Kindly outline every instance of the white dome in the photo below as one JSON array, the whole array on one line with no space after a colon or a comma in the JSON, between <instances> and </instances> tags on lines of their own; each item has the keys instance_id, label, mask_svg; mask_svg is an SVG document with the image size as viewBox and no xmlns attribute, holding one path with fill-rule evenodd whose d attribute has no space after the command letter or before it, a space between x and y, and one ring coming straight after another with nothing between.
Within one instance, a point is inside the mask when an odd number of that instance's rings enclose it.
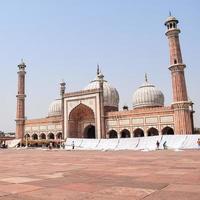
<instances>
[{"instance_id":1,"label":"white dome","mask_svg":"<svg viewBox=\"0 0 200 200\"><path fill-rule=\"evenodd\" d=\"M115 90L117 89L113 87L105 80L103 80L104 99L104 106L114 107L118 107L119 103L119 95L117 90ZM101 77L103 77L104 76L101 73L97 74L96 78L92 81L91 80L90 84L86 87L83 89L86 90L98 89L100 86L99 82L100 84Z\"/></svg>"},{"instance_id":2,"label":"white dome","mask_svg":"<svg viewBox=\"0 0 200 200\"><path fill-rule=\"evenodd\" d=\"M164 97L163 93L159 90L153 85L149 83L148 82L146 77L146 80L144 84L138 88L134 94L133 95L133 108L151 107L157 107L164 106Z\"/></svg>"},{"instance_id":3,"label":"white dome","mask_svg":"<svg viewBox=\"0 0 200 200\"><path fill-rule=\"evenodd\" d=\"M50 104L48 111L48 116L50 117L54 116L58 116L61 115L61 101L62 100L58 99L54 101Z\"/></svg>"}]
</instances>

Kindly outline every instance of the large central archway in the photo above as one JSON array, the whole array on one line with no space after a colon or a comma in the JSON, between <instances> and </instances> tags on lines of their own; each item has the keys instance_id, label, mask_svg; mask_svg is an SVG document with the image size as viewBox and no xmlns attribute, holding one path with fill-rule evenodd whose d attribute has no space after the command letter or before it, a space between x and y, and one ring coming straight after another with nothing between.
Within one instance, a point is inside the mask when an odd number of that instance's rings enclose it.
<instances>
[{"instance_id":1,"label":"large central archway","mask_svg":"<svg viewBox=\"0 0 200 200\"><path fill-rule=\"evenodd\" d=\"M80 104L72 110L69 116L69 128L68 137L73 138L95 138L95 127L93 126L89 127L88 124L95 124L95 119L93 110L89 107L81 103L82 104ZM85 129L89 128L88 129L88 130Z\"/></svg>"}]
</instances>

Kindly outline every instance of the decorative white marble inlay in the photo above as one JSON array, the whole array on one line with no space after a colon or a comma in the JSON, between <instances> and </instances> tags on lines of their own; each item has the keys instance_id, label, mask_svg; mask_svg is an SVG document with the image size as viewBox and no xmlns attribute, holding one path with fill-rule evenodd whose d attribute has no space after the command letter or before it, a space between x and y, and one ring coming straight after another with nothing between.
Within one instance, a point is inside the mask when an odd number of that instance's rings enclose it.
<instances>
[{"instance_id":1,"label":"decorative white marble inlay","mask_svg":"<svg viewBox=\"0 0 200 200\"><path fill-rule=\"evenodd\" d=\"M158 122L158 118L156 117L147 117L145 121L146 121L147 124L156 123Z\"/></svg>"},{"instance_id":2,"label":"decorative white marble inlay","mask_svg":"<svg viewBox=\"0 0 200 200\"><path fill-rule=\"evenodd\" d=\"M129 125L130 122L129 119L123 119L119 120L120 125Z\"/></svg>"},{"instance_id":3,"label":"decorative white marble inlay","mask_svg":"<svg viewBox=\"0 0 200 200\"><path fill-rule=\"evenodd\" d=\"M174 121L174 117L172 116L164 116L160 117L161 124L162 123L166 123L173 122Z\"/></svg>"},{"instance_id":4,"label":"decorative white marble inlay","mask_svg":"<svg viewBox=\"0 0 200 200\"><path fill-rule=\"evenodd\" d=\"M142 118L133 118L132 121L133 124L143 124L144 123L144 119Z\"/></svg>"},{"instance_id":5,"label":"decorative white marble inlay","mask_svg":"<svg viewBox=\"0 0 200 200\"><path fill-rule=\"evenodd\" d=\"M90 104L92 106L94 103L93 99L92 101L91 99L89 102L89 106Z\"/></svg>"},{"instance_id":6,"label":"decorative white marble inlay","mask_svg":"<svg viewBox=\"0 0 200 200\"><path fill-rule=\"evenodd\" d=\"M113 121L109 120L108 122L107 120L107 125L109 126L113 126L117 125L117 121Z\"/></svg>"},{"instance_id":7,"label":"decorative white marble inlay","mask_svg":"<svg viewBox=\"0 0 200 200\"><path fill-rule=\"evenodd\" d=\"M33 127L32 128L33 131L38 131L39 130L39 126L35 126Z\"/></svg>"},{"instance_id":8,"label":"decorative white marble inlay","mask_svg":"<svg viewBox=\"0 0 200 200\"><path fill-rule=\"evenodd\" d=\"M47 126L40 126L40 130L47 130Z\"/></svg>"},{"instance_id":9,"label":"decorative white marble inlay","mask_svg":"<svg viewBox=\"0 0 200 200\"><path fill-rule=\"evenodd\" d=\"M61 130L62 129L62 125L56 125L56 129L60 129Z\"/></svg>"},{"instance_id":10,"label":"decorative white marble inlay","mask_svg":"<svg viewBox=\"0 0 200 200\"><path fill-rule=\"evenodd\" d=\"M25 127L25 131L31 131L31 127Z\"/></svg>"},{"instance_id":11,"label":"decorative white marble inlay","mask_svg":"<svg viewBox=\"0 0 200 200\"><path fill-rule=\"evenodd\" d=\"M52 130L55 129L55 125L48 125L48 130Z\"/></svg>"}]
</instances>

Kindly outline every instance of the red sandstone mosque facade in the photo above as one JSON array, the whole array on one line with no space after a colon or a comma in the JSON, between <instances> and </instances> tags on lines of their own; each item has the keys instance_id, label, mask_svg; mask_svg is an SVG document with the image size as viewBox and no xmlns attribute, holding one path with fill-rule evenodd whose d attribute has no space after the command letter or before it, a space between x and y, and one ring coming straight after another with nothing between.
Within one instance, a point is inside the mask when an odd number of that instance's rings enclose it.
<instances>
[{"instance_id":1,"label":"red sandstone mosque facade","mask_svg":"<svg viewBox=\"0 0 200 200\"><path fill-rule=\"evenodd\" d=\"M65 82L60 83L60 98L56 100L50 105L47 118L26 120L25 117L25 70L26 66L23 62L19 65L18 78L17 110L16 121L16 138L30 138L34 140L51 140L71 138L104 138L137 137L172 134L193 134L193 115L192 102L188 100L186 83L185 81L184 70L186 66L183 62L179 40L180 29L177 28L178 21L175 17L169 16L165 23L167 28L166 35L169 41L170 59L170 64L169 69L171 73L173 94L173 103L169 106L164 106L164 94L153 85L149 83L146 76L144 84L137 89L133 96L133 107L130 111L127 107L123 107L123 111L119 111L119 95L116 89L105 80L103 75L98 68L96 77L87 87L80 91L71 93L65 93Z\"/></svg>"}]
</instances>

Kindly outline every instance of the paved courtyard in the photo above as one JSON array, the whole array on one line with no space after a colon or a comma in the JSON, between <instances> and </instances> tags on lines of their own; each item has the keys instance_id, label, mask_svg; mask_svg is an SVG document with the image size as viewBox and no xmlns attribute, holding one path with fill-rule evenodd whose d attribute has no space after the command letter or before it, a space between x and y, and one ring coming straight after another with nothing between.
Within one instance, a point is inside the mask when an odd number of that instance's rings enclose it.
<instances>
[{"instance_id":1,"label":"paved courtyard","mask_svg":"<svg viewBox=\"0 0 200 200\"><path fill-rule=\"evenodd\" d=\"M0 200L13 200L17 199L22 200L77 200L88 199L109 200L113 199L118 200L136 199L155 200L163 200L167 199L172 200L200 200L200 151L183 151L179 152L169 151L142 152L126 151L105 152L87 151L58 151L54 150L50 151L40 150L0 150Z\"/></svg>"}]
</instances>

